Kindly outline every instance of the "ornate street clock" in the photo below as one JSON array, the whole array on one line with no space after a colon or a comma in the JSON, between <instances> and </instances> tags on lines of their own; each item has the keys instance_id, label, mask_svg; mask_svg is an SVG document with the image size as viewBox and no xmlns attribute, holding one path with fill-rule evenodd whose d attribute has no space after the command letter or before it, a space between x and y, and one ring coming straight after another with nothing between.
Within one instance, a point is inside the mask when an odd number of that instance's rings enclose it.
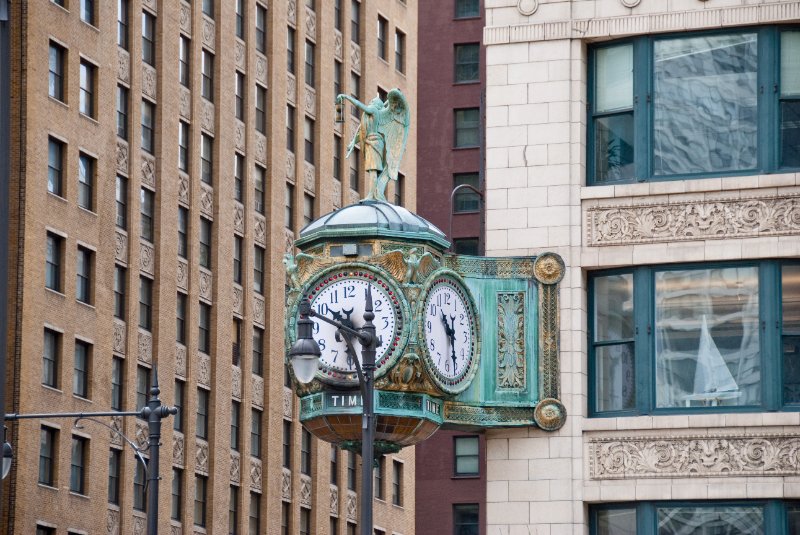
<instances>
[{"instance_id":1,"label":"ornate street clock","mask_svg":"<svg viewBox=\"0 0 800 535\"><path fill-rule=\"evenodd\" d=\"M471 295L458 276L451 272L440 271L433 274L424 293L423 307L418 316L421 320L421 334L420 339L424 341L424 360L430 375L440 389L449 394L459 393L468 387L478 365L478 329L475 308Z\"/></svg>"}]
</instances>

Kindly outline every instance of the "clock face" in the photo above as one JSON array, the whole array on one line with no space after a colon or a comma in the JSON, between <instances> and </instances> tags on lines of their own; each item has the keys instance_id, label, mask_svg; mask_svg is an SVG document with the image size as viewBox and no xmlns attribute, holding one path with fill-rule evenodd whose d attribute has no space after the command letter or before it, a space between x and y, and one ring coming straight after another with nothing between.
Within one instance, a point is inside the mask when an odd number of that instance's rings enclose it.
<instances>
[{"instance_id":1,"label":"clock face","mask_svg":"<svg viewBox=\"0 0 800 535\"><path fill-rule=\"evenodd\" d=\"M465 380L470 377L476 362L476 324L472 303L466 291L460 283L450 277L439 277L431 284L424 303L423 328L428 363L436 380L443 389L452 392L463 390L467 385Z\"/></svg>"},{"instance_id":2,"label":"clock face","mask_svg":"<svg viewBox=\"0 0 800 535\"><path fill-rule=\"evenodd\" d=\"M400 332L403 324L402 311L396 290L381 277L369 271L354 269L330 272L313 283L307 292L313 309L316 313L343 323L357 329L363 326L367 287L371 287L376 335L380 342L376 354L376 374L399 353ZM320 370L323 377L341 380L357 380L356 366L354 360L354 356L349 354L344 338L338 334L336 327L312 317L314 323L313 336L321 349ZM353 344L357 358L361 359L361 343L353 337Z\"/></svg>"}]
</instances>

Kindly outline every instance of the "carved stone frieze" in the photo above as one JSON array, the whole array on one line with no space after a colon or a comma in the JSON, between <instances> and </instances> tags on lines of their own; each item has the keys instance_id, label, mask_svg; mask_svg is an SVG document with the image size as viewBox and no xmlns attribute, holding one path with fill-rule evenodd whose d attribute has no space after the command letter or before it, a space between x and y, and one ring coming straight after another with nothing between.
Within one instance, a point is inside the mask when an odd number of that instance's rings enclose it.
<instances>
[{"instance_id":1,"label":"carved stone frieze","mask_svg":"<svg viewBox=\"0 0 800 535\"><path fill-rule=\"evenodd\" d=\"M329 512L330 516L334 517L338 517L339 503L339 490L338 485L330 484L330 503Z\"/></svg>"},{"instance_id":2,"label":"carved stone frieze","mask_svg":"<svg viewBox=\"0 0 800 535\"><path fill-rule=\"evenodd\" d=\"M146 7L153 11L155 15L158 11L158 4L157 0L143 0L142 4Z\"/></svg>"},{"instance_id":3,"label":"carved stone frieze","mask_svg":"<svg viewBox=\"0 0 800 535\"><path fill-rule=\"evenodd\" d=\"M288 229L284 229L284 236L285 242L284 253L294 253L294 243L295 237L294 232Z\"/></svg>"},{"instance_id":4,"label":"carved stone frieze","mask_svg":"<svg viewBox=\"0 0 800 535\"><path fill-rule=\"evenodd\" d=\"M341 202L341 182L337 180L333 180L332 197L333 208L340 208L342 203Z\"/></svg>"},{"instance_id":5,"label":"carved stone frieze","mask_svg":"<svg viewBox=\"0 0 800 535\"><path fill-rule=\"evenodd\" d=\"M310 508L312 505L312 482L310 476L301 473L300 478L300 501L301 505Z\"/></svg>"},{"instance_id":6,"label":"carved stone frieze","mask_svg":"<svg viewBox=\"0 0 800 535\"><path fill-rule=\"evenodd\" d=\"M106 531L107 535L119 535L119 518L120 514L119 510L115 509L108 509L107 514Z\"/></svg>"},{"instance_id":7,"label":"carved stone frieze","mask_svg":"<svg viewBox=\"0 0 800 535\"><path fill-rule=\"evenodd\" d=\"M146 518L135 514L133 515L132 524L133 524L132 529L133 535L145 535L146 525Z\"/></svg>"},{"instance_id":8,"label":"carved stone frieze","mask_svg":"<svg viewBox=\"0 0 800 535\"><path fill-rule=\"evenodd\" d=\"M348 490L346 497L346 514L347 520L352 521L357 521L357 498L355 492Z\"/></svg>"},{"instance_id":9,"label":"carved stone frieze","mask_svg":"<svg viewBox=\"0 0 800 535\"><path fill-rule=\"evenodd\" d=\"M296 176L296 157L294 153L290 151L286 151L286 169L285 167L286 174L286 179L294 183Z\"/></svg>"},{"instance_id":10,"label":"carved stone frieze","mask_svg":"<svg viewBox=\"0 0 800 535\"><path fill-rule=\"evenodd\" d=\"M800 463L797 456L800 451L800 434L775 435L771 434L754 434L750 435L735 435L648 437L613 437L593 438L589 440L590 457L589 470L591 479L645 478L666 477L789 476L800 476Z\"/></svg>"},{"instance_id":11,"label":"carved stone frieze","mask_svg":"<svg viewBox=\"0 0 800 535\"><path fill-rule=\"evenodd\" d=\"M118 57L117 70L117 76L120 81L126 84L130 84L130 60L128 52L118 47L117 52Z\"/></svg>"},{"instance_id":12,"label":"carved stone frieze","mask_svg":"<svg viewBox=\"0 0 800 535\"><path fill-rule=\"evenodd\" d=\"M239 316L243 316L243 291L242 287L237 284L234 284L232 295L232 304L233 312Z\"/></svg>"},{"instance_id":13,"label":"carved stone frieze","mask_svg":"<svg viewBox=\"0 0 800 535\"><path fill-rule=\"evenodd\" d=\"M182 530L182 526L179 524L174 523L170 525L170 535L182 535L183 531Z\"/></svg>"},{"instance_id":14,"label":"carved stone frieze","mask_svg":"<svg viewBox=\"0 0 800 535\"><path fill-rule=\"evenodd\" d=\"M250 459L250 468L249 472L250 476L250 488L261 492L262 486L262 465L260 460L251 456Z\"/></svg>"},{"instance_id":15,"label":"carved stone frieze","mask_svg":"<svg viewBox=\"0 0 800 535\"><path fill-rule=\"evenodd\" d=\"M215 48L215 22L204 16L202 23L202 41L203 45L213 51Z\"/></svg>"},{"instance_id":16,"label":"carved stone frieze","mask_svg":"<svg viewBox=\"0 0 800 535\"><path fill-rule=\"evenodd\" d=\"M291 25L296 25L297 10L296 7L296 0L288 0L287 5L287 20Z\"/></svg>"},{"instance_id":17,"label":"carved stone frieze","mask_svg":"<svg viewBox=\"0 0 800 535\"><path fill-rule=\"evenodd\" d=\"M142 93L154 101L157 99L157 77L155 68L146 64L142 64Z\"/></svg>"},{"instance_id":18,"label":"carved stone frieze","mask_svg":"<svg viewBox=\"0 0 800 535\"><path fill-rule=\"evenodd\" d=\"M122 435L123 430L122 428L123 424L122 420L122 416L111 416L110 444L121 447L125 446L124 445Z\"/></svg>"},{"instance_id":19,"label":"carved stone frieze","mask_svg":"<svg viewBox=\"0 0 800 535\"><path fill-rule=\"evenodd\" d=\"M211 272L204 268L200 267L199 270L199 292L200 298L212 303L213 285L213 276Z\"/></svg>"},{"instance_id":20,"label":"carved stone frieze","mask_svg":"<svg viewBox=\"0 0 800 535\"><path fill-rule=\"evenodd\" d=\"M244 123L236 119L235 124L235 130L234 141L236 149L241 152L245 152L246 142L246 128Z\"/></svg>"},{"instance_id":21,"label":"carved stone frieze","mask_svg":"<svg viewBox=\"0 0 800 535\"><path fill-rule=\"evenodd\" d=\"M149 154L142 152L141 155L141 183L153 189L156 189L156 174L155 170L156 166L155 157Z\"/></svg>"},{"instance_id":22,"label":"carved stone frieze","mask_svg":"<svg viewBox=\"0 0 800 535\"><path fill-rule=\"evenodd\" d=\"M148 448L149 444L148 445L149 432L147 423L143 421L137 419L135 425L134 437L134 441L137 447L141 450Z\"/></svg>"},{"instance_id":23,"label":"carved stone frieze","mask_svg":"<svg viewBox=\"0 0 800 535\"><path fill-rule=\"evenodd\" d=\"M126 337L127 327L125 322L119 319L115 318L113 324L113 330L112 351L121 355L125 355L126 353L127 335Z\"/></svg>"},{"instance_id":24,"label":"carved stone frieze","mask_svg":"<svg viewBox=\"0 0 800 535\"><path fill-rule=\"evenodd\" d=\"M114 252L115 256L115 260L127 265L128 247L128 238L127 234L119 230L116 230L115 235L115 248Z\"/></svg>"},{"instance_id":25,"label":"carved stone frieze","mask_svg":"<svg viewBox=\"0 0 800 535\"><path fill-rule=\"evenodd\" d=\"M140 244L140 258L139 267L141 271L150 275L154 275L155 261L155 251L153 245L143 241Z\"/></svg>"},{"instance_id":26,"label":"carved stone frieze","mask_svg":"<svg viewBox=\"0 0 800 535\"><path fill-rule=\"evenodd\" d=\"M237 201L234 204L234 212L233 216L234 228L234 232L240 235L244 236L244 208L242 204Z\"/></svg>"},{"instance_id":27,"label":"carved stone frieze","mask_svg":"<svg viewBox=\"0 0 800 535\"><path fill-rule=\"evenodd\" d=\"M182 290L188 293L189 271L188 260L179 258L177 263L176 278L177 287Z\"/></svg>"},{"instance_id":28,"label":"carved stone frieze","mask_svg":"<svg viewBox=\"0 0 800 535\"><path fill-rule=\"evenodd\" d=\"M312 89L306 86L306 90L304 96L304 109L307 114L312 117L312 118L316 116L316 92Z\"/></svg>"},{"instance_id":29,"label":"carved stone frieze","mask_svg":"<svg viewBox=\"0 0 800 535\"><path fill-rule=\"evenodd\" d=\"M283 417L288 420L292 420L293 414L293 401L294 395L292 389L284 386L282 401L283 411Z\"/></svg>"},{"instance_id":30,"label":"carved stone frieze","mask_svg":"<svg viewBox=\"0 0 800 535\"><path fill-rule=\"evenodd\" d=\"M237 69L243 72L246 71L246 51L245 44L242 42L237 40L235 44L235 61Z\"/></svg>"},{"instance_id":31,"label":"carved stone frieze","mask_svg":"<svg viewBox=\"0 0 800 535\"><path fill-rule=\"evenodd\" d=\"M152 333L140 329L138 332L137 343L137 357L139 361L149 364L152 362Z\"/></svg>"},{"instance_id":32,"label":"carved stone frieze","mask_svg":"<svg viewBox=\"0 0 800 535\"><path fill-rule=\"evenodd\" d=\"M117 171L126 175L129 173L129 148L127 142L117 138L116 157L116 167Z\"/></svg>"},{"instance_id":33,"label":"carved stone frieze","mask_svg":"<svg viewBox=\"0 0 800 535\"><path fill-rule=\"evenodd\" d=\"M314 11L306 6L305 13L305 25L306 35L313 40L315 39L316 35L316 15Z\"/></svg>"},{"instance_id":34,"label":"carved stone frieze","mask_svg":"<svg viewBox=\"0 0 800 535\"><path fill-rule=\"evenodd\" d=\"M334 53L337 60L342 61L343 57L343 38L341 32L337 30L334 30Z\"/></svg>"},{"instance_id":35,"label":"carved stone frieze","mask_svg":"<svg viewBox=\"0 0 800 535\"><path fill-rule=\"evenodd\" d=\"M214 114L215 114L214 104L204 99L201 99L202 104L202 108L201 127L209 133L213 134L215 130Z\"/></svg>"},{"instance_id":36,"label":"carved stone frieze","mask_svg":"<svg viewBox=\"0 0 800 535\"><path fill-rule=\"evenodd\" d=\"M351 41L350 44L350 59L351 69L359 75L361 71L361 49L359 45Z\"/></svg>"},{"instance_id":37,"label":"carved stone frieze","mask_svg":"<svg viewBox=\"0 0 800 535\"><path fill-rule=\"evenodd\" d=\"M239 484L241 477L240 463L241 461L240 456L238 452L230 451L230 469L229 474L231 483Z\"/></svg>"},{"instance_id":38,"label":"carved stone frieze","mask_svg":"<svg viewBox=\"0 0 800 535\"><path fill-rule=\"evenodd\" d=\"M173 464L179 466L184 466L185 442L185 438L183 434L177 431L173 433L172 461Z\"/></svg>"},{"instance_id":39,"label":"carved stone frieze","mask_svg":"<svg viewBox=\"0 0 800 535\"><path fill-rule=\"evenodd\" d=\"M264 404L264 383L263 378L256 375L251 375L252 381L252 397L251 401L253 405L259 408L263 408Z\"/></svg>"},{"instance_id":40,"label":"carved stone frieze","mask_svg":"<svg viewBox=\"0 0 800 535\"><path fill-rule=\"evenodd\" d=\"M189 206L190 202L190 181L189 176L183 173L179 173L179 178L178 201L184 205Z\"/></svg>"},{"instance_id":41,"label":"carved stone frieze","mask_svg":"<svg viewBox=\"0 0 800 535\"><path fill-rule=\"evenodd\" d=\"M255 135L255 159L260 163L266 165L267 153L267 145L266 138L264 135L257 132Z\"/></svg>"},{"instance_id":42,"label":"carved stone frieze","mask_svg":"<svg viewBox=\"0 0 800 535\"><path fill-rule=\"evenodd\" d=\"M256 57L255 66L256 80L264 85L268 85L267 72L268 71L267 66L268 66L266 57L258 56Z\"/></svg>"},{"instance_id":43,"label":"carved stone frieze","mask_svg":"<svg viewBox=\"0 0 800 535\"><path fill-rule=\"evenodd\" d=\"M762 236L800 235L800 195L782 195L767 197L708 200L688 204L684 202L625 206L592 207L586 210L587 241L589 246L595 246L692 240L727 239Z\"/></svg>"},{"instance_id":44,"label":"carved stone frieze","mask_svg":"<svg viewBox=\"0 0 800 535\"><path fill-rule=\"evenodd\" d=\"M292 501L292 494L291 485L292 475L291 471L286 468L282 468L282 475L281 494L282 500L290 502Z\"/></svg>"},{"instance_id":45,"label":"carved stone frieze","mask_svg":"<svg viewBox=\"0 0 800 535\"><path fill-rule=\"evenodd\" d=\"M209 450L208 442L202 439L196 438L196 444L195 467L196 470L205 474L208 474Z\"/></svg>"},{"instance_id":46,"label":"carved stone frieze","mask_svg":"<svg viewBox=\"0 0 800 535\"><path fill-rule=\"evenodd\" d=\"M242 395L242 387L241 380L242 372L240 366L232 366L232 374L231 383L232 397L236 399L241 399Z\"/></svg>"},{"instance_id":47,"label":"carved stone frieze","mask_svg":"<svg viewBox=\"0 0 800 535\"><path fill-rule=\"evenodd\" d=\"M187 364L186 360L187 350L185 345L176 342L175 361L175 373L177 376L185 378L187 374Z\"/></svg>"},{"instance_id":48,"label":"carved stone frieze","mask_svg":"<svg viewBox=\"0 0 800 535\"><path fill-rule=\"evenodd\" d=\"M264 326L264 300L262 296L253 295L253 321L261 326Z\"/></svg>"},{"instance_id":49,"label":"carved stone frieze","mask_svg":"<svg viewBox=\"0 0 800 535\"><path fill-rule=\"evenodd\" d=\"M213 188L207 184L203 183L200 189L200 209L203 214L213 219L214 205L214 199Z\"/></svg>"},{"instance_id":50,"label":"carved stone frieze","mask_svg":"<svg viewBox=\"0 0 800 535\"><path fill-rule=\"evenodd\" d=\"M497 335L498 351L496 372L498 389L523 390L527 385L525 330L525 292L497 292L497 310L498 328Z\"/></svg>"},{"instance_id":51,"label":"carved stone frieze","mask_svg":"<svg viewBox=\"0 0 800 535\"><path fill-rule=\"evenodd\" d=\"M260 215L256 215L254 223L254 241L258 244L264 247L266 246L266 221L264 217Z\"/></svg>"},{"instance_id":52,"label":"carved stone frieze","mask_svg":"<svg viewBox=\"0 0 800 535\"><path fill-rule=\"evenodd\" d=\"M188 88L181 86L179 89L179 114L184 118L191 121L192 113L192 105L191 92Z\"/></svg>"},{"instance_id":53,"label":"carved stone frieze","mask_svg":"<svg viewBox=\"0 0 800 535\"><path fill-rule=\"evenodd\" d=\"M210 356L201 352L197 352L197 380L198 384L207 388L210 388Z\"/></svg>"},{"instance_id":54,"label":"carved stone frieze","mask_svg":"<svg viewBox=\"0 0 800 535\"><path fill-rule=\"evenodd\" d=\"M292 74L287 76L286 96L287 100L291 103L295 103L296 101L297 88L296 85L296 80Z\"/></svg>"},{"instance_id":55,"label":"carved stone frieze","mask_svg":"<svg viewBox=\"0 0 800 535\"><path fill-rule=\"evenodd\" d=\"M315 193L315 167L314 165L304 161L304 170L303 168L304 174L303 179L304 189L312 194Z\"/></svg>"},{"instance_id":56,"label":"carved stone frieze","mask_svg":"<svg viewBox=\"0 0 800 535\"><path fill-rule=\"evenodd\" d=\"M182 32L191 37L191 8L190 4L182 1L180 8L180 28Z\"/></svg>"}]
</instances>

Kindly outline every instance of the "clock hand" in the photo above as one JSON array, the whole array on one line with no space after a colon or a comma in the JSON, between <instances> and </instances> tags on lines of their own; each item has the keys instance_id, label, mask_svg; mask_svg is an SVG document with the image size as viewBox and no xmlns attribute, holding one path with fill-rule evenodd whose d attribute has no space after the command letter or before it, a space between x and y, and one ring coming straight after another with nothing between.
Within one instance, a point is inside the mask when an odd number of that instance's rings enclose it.
<instances>
[{"instance_id":1,"label":"clock hand","mask_svg":"<svg viewBox=\"0 0 800 535\"><path fill-rule=\"evenodd\" d=\"M451 331L451 358L453 362L453 372L456 373L457 361L456 363L455 342L455 331L454 326L455 316L450 316L452 326Z\"/></svg>"}]
</instances>

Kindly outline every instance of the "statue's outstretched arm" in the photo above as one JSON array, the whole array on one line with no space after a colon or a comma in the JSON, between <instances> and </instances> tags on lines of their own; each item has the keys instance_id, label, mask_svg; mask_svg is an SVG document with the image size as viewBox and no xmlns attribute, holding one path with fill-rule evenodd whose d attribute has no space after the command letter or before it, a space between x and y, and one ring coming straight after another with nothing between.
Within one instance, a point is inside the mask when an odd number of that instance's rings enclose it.
<instances>
[{"instance_id":1,"label":"statue's outstretched arm","mask_svg":"<svg viewBox=\"0 0 800 535\"><path fill-rule=\"evenodd\" d=\"M339 94L336 98L337 102L341 102L343 100L348 100L363 112L371 115L374 111L370 109L364 104L350 95L346 94Z\"/></svg>"}]
</instances>

